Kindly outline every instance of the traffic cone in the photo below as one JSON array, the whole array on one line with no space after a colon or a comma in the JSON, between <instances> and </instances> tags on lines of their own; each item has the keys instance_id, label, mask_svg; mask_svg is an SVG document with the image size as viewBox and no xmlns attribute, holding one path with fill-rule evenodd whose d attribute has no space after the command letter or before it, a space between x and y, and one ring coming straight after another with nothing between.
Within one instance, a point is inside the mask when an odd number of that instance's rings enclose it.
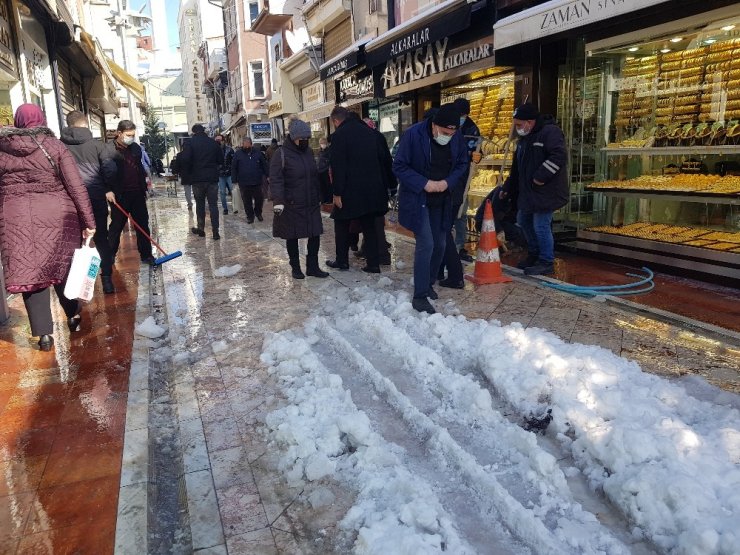
<instances>
[{"instance_id":1,"label":"traffic cone","mask_svg":"<svg viewBox=\"0 0 740 555\"><path fill-rule=\"evenodd\" d=\"M465 275L465 279L470 281L477 285L511 282L511 278L503 274L500 259L498 244L493 215L491 200L489 198L486 202L480 238L478 243L478 247L474 271L474 275Z\"/></svg>"}]
</instances>

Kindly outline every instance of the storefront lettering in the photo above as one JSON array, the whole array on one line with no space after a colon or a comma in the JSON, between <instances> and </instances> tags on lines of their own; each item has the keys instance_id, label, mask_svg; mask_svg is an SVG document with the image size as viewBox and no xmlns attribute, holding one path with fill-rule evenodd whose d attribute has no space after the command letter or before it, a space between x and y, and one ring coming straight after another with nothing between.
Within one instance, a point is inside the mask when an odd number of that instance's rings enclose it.
<instances>
[{"instance_id":1,"label":"storefront lettering","mask_svg":"<svg viewBox=\"0 0 740 555\"><path fill-rule=\"evenodd\" d=\"M268 117L271 117L278 114L282 113L282 108L283 106L281 101L275 101L277 102L270 103L268 106Z\"/></svg>"},{"instance_id":2,"label":"storefront lettering","mask_svg":"<svg viewBox=\"0 0 740 555\"><path fill-rule=\"evenodd\" d=\"M374 84L372 74L359 79L358 79L357 75L351 75L342 79L339 83L340 96L341 96L343 100L349 97L354 97L371 96L374 91Z\"/></svg>"},{"instance_id":3,"label":"storefront lettering","mask_svg":"<svg viewBox=\"0 0 740 555\"><path fill-rule=\"evenodd\" d=\"M588 18L591 14L592 8L596 11L607 10L625 4L625 0L599 0L595 2L592 0L578 0L567 5L556 8L540 15L540 30L545 30L556 29L559 27Z\"/></svg>"},{"instance_id":4,"label":"storefront lettering","mask_svg":"<svg viewBox=\"0 0 740 555\"><path fill-rule=\"evenodd\" d=\"M493 52L492 44L486 43L470 48L466 49L463 51L447 57L445 63L444 69L447 70L463 65L471 63L491 56Z\"/></svg>"},{"instance_id":5,"label":"storefront lettering","mask_svg":"<svg viewBox=\"0 0 740 555\"><path fill-rule=\"evenodd\" d=\"M330 77L338 73L347 69L348 67L348 59L344 58L328 67L326 71L326 77Z\"/></svg>"},{"instance_id":6,"label":"storefront lettering","mask_svg":"<svg viewBox=\"0 0 740 555\"><path fill-rule=\"evenodd\" d=\"M428 27L416 31L396 41L391 44L390 52L391 56L396 56L405 51L414 49L414 48L422 46L429 42L430 30Z\"/></svg>"}]
</instances>

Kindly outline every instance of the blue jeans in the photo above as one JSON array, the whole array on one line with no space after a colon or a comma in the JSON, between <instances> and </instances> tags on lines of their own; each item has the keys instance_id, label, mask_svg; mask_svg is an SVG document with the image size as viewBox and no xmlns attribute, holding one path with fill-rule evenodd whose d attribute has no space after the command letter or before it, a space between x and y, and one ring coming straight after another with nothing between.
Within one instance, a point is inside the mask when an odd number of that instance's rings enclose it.
<instances>
[{"instance_id":1,"label":"blue jeans","mask_svg":"<svg viewBox=\"0 0 740 555\"><path fill-rule=\"evenodd\" d=\"M553 212L547 212L525 213L519 211L517 215L517 223L521 229L527 243L529 255L538 257L539 261L549 264L554 263L554 240L551 227Z\"/></svg>"},{"instance_id":2,"label":"blue jeans","mask_svg":"<svg viewBox=\"0 0 740 555\"><path fill-rule=\"evenodd\" d=\"M220 176L218 185L219 189L220 198L223 210L228 210L228 206L226 196L227 188L230 193L232 184L231 176Z\"/></svg>"},{"instance_id":3,"label":"blue jeans","mask_svg":"<svg viewBox=\"0 0 740 555\"><path fill-rule=\"evenodd\" d=\"M443 229L443 222L444 206L423 208L421 212L422 219L419 231L415 235L416 241L414 259L414 298L424 298L428 296L429 291L436 279L444 254L448 230Z\"/></svg>"}]
</instances>

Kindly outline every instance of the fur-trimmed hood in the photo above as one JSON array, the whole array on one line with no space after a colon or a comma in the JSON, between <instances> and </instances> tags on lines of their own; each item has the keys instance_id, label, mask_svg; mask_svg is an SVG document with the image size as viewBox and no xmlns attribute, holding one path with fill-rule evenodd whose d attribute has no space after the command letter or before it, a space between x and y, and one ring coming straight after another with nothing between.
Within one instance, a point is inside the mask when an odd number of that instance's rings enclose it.
<instances>
[{"instance_id":1,"label":"fur-trimmed hood","mask_svg":"<svg viewBox=\"0 0 740 555\"><path fill-rule=\"evenodd\" d=\"M19 128L11 127L0 128L0 151L14 156L27 156L36 151L39 147L33 139L43 144L49 137L54 138L54 133L48 127Z\"/></svg>"}]
</instances>

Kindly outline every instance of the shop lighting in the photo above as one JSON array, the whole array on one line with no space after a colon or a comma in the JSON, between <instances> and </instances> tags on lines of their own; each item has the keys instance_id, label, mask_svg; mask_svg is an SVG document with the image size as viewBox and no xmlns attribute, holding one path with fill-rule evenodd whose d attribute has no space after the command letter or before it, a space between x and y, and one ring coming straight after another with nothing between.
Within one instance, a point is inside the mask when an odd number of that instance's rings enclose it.
<instances>
[{"instance_id":1,"label":"shop lighting","mask_svg":"<svg viewBox=\"0 0 740 555\"><path fill-rule=\"evenodd\" d=\"M660 50L660 52L665 54L666 53L670 52L672 50L669 48L664 48Z\"/></svg>"},{"instance_id":2,"label":"shop lighting","mask_svg":"<svg viewBox=\"0 0 740 555\"><path fill-rule=\"evenodd\" d=\"M683 37L675 37L671 39L670 38L670 42L675 43L677 43L684 39L681 38Z\"/></svg>"},{"instance_id":3,"label":"shop lighting","mask_svg":"<svg viewBox=\"0 0 740 555\"><path fill-rule=\"evenodd\" d=\"M704 40L705 44L712 44L716 42L717 40L718 39L711 38Z\"/></svg>"},{"instance_id":4,"label":"shop lighting","mask_svg":"<svg viewBox=\"0 0 740 555\"><path fill-rule=\"evenodd\" d=\"M639 50L639 48L637 47L631 47L627 50L630 52L635 52Z\"/></svg>"},{"instance_id":5,"label":"shop lighting","mask_svg":"<svg viewBox=\"0 0 740 555\"><path fill-rule=\"evenodd\" d=\"M730 31L734 29L737 26L733 25L722 26L721 29L723 31Z\"/></svg>"}]
</instances>

